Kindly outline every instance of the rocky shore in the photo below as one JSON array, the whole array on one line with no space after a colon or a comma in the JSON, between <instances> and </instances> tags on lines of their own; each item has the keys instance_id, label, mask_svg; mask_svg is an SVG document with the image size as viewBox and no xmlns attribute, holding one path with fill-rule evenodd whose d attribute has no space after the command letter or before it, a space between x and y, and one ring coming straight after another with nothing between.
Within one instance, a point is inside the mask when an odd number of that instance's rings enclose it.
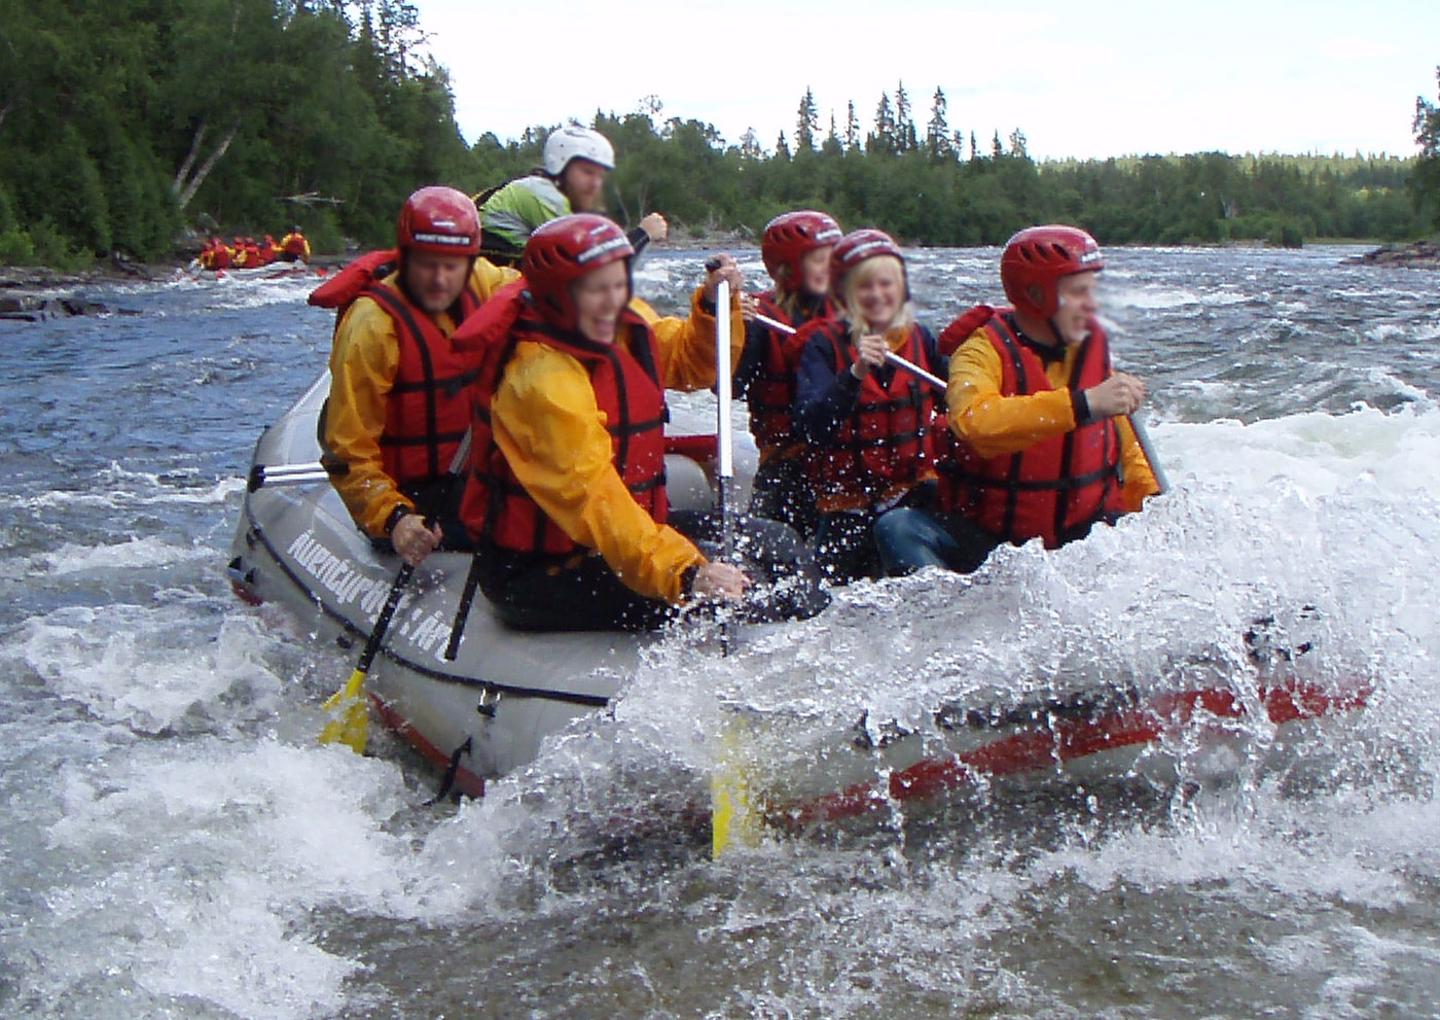
<instances>
[{"instance_id":1,"label":"rocky shore","mask_svg":"<svg viewBox=\"0 0 1440 1020\"><path fill-rule=\"evenodd\" d=\"M1440 244L1428 241L1419 241L1406 245L1389 244L1361 255L1342 260L1342 264L1351 265L1373 265L1386 267L1440 269Z\"/></svg>"}]
</instances>

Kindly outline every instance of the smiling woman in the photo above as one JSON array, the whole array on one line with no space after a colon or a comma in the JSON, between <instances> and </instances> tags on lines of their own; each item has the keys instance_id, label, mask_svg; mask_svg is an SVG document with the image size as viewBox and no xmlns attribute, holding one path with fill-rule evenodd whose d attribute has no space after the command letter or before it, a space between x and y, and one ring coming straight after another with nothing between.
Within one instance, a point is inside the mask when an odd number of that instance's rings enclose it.
<instances>
[{"instance_id":1,"label":"smiling woman","mask_svg":"<svg viewBox=\"0 0 1440 1020\"><path fill-rule=\"evenodd\" d=\"M812 321L794 339L800 350L795 403L796 429L807 444L806 457L819 519L815 542L818 563L830 579L841 583L886 572L890 550L877 544L877 524L902 505L923 505L933 499L937 455L935 418L941 405L932 386L887 362L887 353L894 353L940 377L946 372L932 333L915 323L902 251L886 233L869 228L846 234L831 250L831 289L840 311L836 319Z\"/></svg>"}]
</instances>

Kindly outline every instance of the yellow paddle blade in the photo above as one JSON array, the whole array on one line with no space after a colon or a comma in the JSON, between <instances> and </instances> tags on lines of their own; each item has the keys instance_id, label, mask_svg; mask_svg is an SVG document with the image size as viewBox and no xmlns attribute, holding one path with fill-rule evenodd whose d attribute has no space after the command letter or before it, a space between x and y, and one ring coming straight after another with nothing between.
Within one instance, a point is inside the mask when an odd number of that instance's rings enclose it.
<instances>
[{"instance_id":1,"label":"yellow paddle blade","mask_svg":"<svg viewBox=\"0 0 1440 1020\"><path fill-rule=\"evenodd\" d=\"M720 752L711 781L712 858L717 859L734 844L751 849L760 843L762 819L752 792L744 737L748 729L739 719L732 717L726 724L720 739Z\"/></svg>"},{"instance_id":2,"label":"yellow paddle blade","mask_svg":"<svg viewBox=\"0 0 1440 1020\"><path fill-rule=\"evenodd\" d=\"M366 750L368 727L368 704L364 687L366 676L364 671L356 669L345 685L328 699L322 707L332 716L322 730L319 739L322 744L342 743L361 755Z\"/></svg>"}]
</instances>

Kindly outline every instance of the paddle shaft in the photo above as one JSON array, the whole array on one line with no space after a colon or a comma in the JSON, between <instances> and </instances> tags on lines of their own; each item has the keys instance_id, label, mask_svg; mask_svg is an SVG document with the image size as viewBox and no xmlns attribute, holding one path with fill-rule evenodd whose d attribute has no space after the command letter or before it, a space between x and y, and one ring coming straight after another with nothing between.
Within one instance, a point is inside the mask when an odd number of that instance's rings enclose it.
<instances>
[{"instance_id":1,"label":"paddle shaft","mask_svg":"<svg viewBox=\"0 0 1440 1020\"><path fill-rule=\"evenodd\" d=\"M732 397L732 378L730 348L731 314L730 282L721 279L716 289L717 437L718 468L717 505L720 521L722 556L727 562L733 558L734 546L734 524L729 505L729 491L734 474L733 454ZM728 655L730 642L729 620L721 624L721 655Z\"/></svg>"},{"instance_id":2,"label":"paddle shaft","mask_svg":"<svg viewBox=\"0 0 1440 1020\"><path fill-rule=\"evenodd\" d=\"M415 568L411 563L404 562L390 588L385 602L357 663L355 674L366 675L384 639L405 587L413 575ZM447 482L452 483L467 462L471 446L472 434L468 428L451 461ZM427 518L425 522L428 527L432 524L432 520ZM443 498L448 501L449 495L448 489Z\"/></svg>"},{"instance_id":3,"label":"paddle shaft","mask_svg":"<svg viewBox=\"0 0 1440 1020\"><path fill-rule=\"evenodd\" d=\"M718 505L721 516L721 530L725 553L728 558L733 546L733 527L728 507L727 491L734 477L732 405L732 380L730 370L730 331L731 323L730 284L722 279L717 285L716 298L717 417L717 438L719 493Z\"/></svg>"},{"instance_id":4,"label":"paddle shaft","mask_svg":"<svg viewBox=\"0 0 1440 1020\"><path fill-rule=\"evenodd\" d=\"M1168 493L1170 486L1166 474L1161 464L1148 432L1142 420L1131 414L1128 418L1137 441L1150 467L1160 494Z\"/></svg>"},{"instance_id":5,"label":"paddle shaft","mask_svg":"<svg viewBox=\"0 0 1440 1020\"><path fill-rule=\"evenodd\" d=\"M403 564L392 583L385 602L357 663L356 672L363 674L368 674L369 669L384 640L385 636L403 593L415 570L414 566L407 562Z\"/></svg>"}]
</instances>

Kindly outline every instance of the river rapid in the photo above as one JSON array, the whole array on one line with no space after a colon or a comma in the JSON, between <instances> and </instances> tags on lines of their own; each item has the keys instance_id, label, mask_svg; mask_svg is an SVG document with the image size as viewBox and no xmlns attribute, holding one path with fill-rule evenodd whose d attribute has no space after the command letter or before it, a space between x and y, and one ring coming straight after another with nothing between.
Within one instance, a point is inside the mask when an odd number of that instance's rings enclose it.
<instances>
[{"instance_id":1,"label":"river rapid","mask_svg":"<svg viewBox=\"0 0 1440 1020\"><path fill-rule=\"evenodd\" d=\"M429 806L437 776L390 738L373 739L370 758L316 744L320 701L350 673L352 655L307 641L274 607L247 608L232 595L224 569L254 439L325 367L332 319L303 301L314 280L210 281L93 288L82 295L140 315L0 324L0 547L0 1015L44 1018L571 1017L1415 1017L1440 1015L1440 419L1440 276L1339 264L1343 248L1113 250L1100 295L1117 362L1150 382L1149 428L1175 490L1142 513L1059 552L1004 548L971 580L933 574L853 586L817 619L778 630L727 658L681 631L655 645L615 706L559 734L530 768L493 784L485 800ZM1243 633L1264 616L1317 684L1362 678L1374 687L1365 711L1279 732L1253 715L1235 722L1223 761L1182 740L1113 775L987 783L926 809L798 838L770 837L714 861L683 811L717 761L719 700L812 718L921 720L938 704L980 690L1028 695L1053 683L1130 683L1176 671L1254 685ZM937 330L976 299L999 303L996 249L915 251L909 270L922 321ZM706 253L657 251L637 272L637 291L665 311L678 311ZM614 817L643 818L642 835L617 841ZM680 411L703 419L707 397L685 397ZM757 287L764 273L751 251L741 263Z\"/></svg>"}]
</instances>

